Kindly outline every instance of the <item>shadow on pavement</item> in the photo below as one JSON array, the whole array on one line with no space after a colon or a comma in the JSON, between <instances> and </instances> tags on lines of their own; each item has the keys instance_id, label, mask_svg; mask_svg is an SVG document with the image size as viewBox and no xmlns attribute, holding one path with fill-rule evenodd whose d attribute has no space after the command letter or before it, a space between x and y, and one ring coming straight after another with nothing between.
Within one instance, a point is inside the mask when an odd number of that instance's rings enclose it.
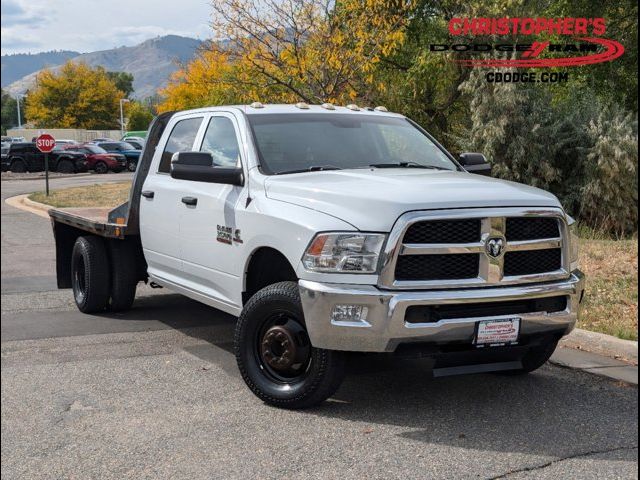
<instances>
[{"instance_id":1,"label":"shadow on pavement","mask_svg":"<svg viewBox=\"0 0 640 480\"><path fill-rule=\"evenodd\" d=\"M318 407L305 411L309 415L336 418L349 421L348 425L375 431L377 425L397 426L399 436L424 446L443 444L468 449L526 453L563 457L621 447L637 447L637 389L620 385L585 373L547 366L532 374L523 376L477 375L432 379L426 360L409 360L381 354L349 354L348 359L348 374L342 386L333 398ZM107 314L101 316L124 321L157 320L190 336L204 340L206 344L185 347L186 351L209 363L216 364L233 377L239 377L234 358L232 341L235 317L177 295L163 295L137 300L134 309L121 315ZM629 461L629 455L638 457L632 449L628 455L619 455L622 460Z\"/></svg>"}]
</instances>

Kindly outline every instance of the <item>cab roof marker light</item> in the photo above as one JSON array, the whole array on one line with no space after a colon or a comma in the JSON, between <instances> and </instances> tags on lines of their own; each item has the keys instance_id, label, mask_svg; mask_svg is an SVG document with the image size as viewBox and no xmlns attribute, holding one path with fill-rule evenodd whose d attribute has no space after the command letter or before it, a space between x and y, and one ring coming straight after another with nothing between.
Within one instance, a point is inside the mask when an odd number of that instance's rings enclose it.
<instances>
[{"instance_id":1,"label":"cab roof marker light","mask_svg":"<svg viewBox=\"0 0 640 480\"><path fill-rule=\"evenodd\" d=\"M321 107L326 109L329 110L335 110L335 106L331 103L325 103L321 104Z\"/></svg>"},{"instance_id":2,"label":"cab roof marker light","mask_svg":"<svg viewBox=\"0 0 640 480\"><path fill-rule=\"evenodd\" d=\"M295 104L295 107L301 109L309 109L309 105L307 103L303 102L299 102Z\"/></svg>"},{"instance_id":3,"label":"cab roof marker light","mask_svg":"<svg viewBox=\"0 0 640 480\"><path fill-rule=\"evenodd\" d=\"M361 109L355 104L350 104L346 105L346 108L351 110L354 111L358 111Z\"/></svg>"},{"instance_id":4,"label":"cab roof marker light","mask_svg":"<svg viewBox=\"0 0 640 480\"><path fill-rule=\"evenodd\" d=\"M388 109L384 106L378 106L373 110L380 112L388 112Z\"/></svg>"},{"instance_id":5,"label":"cab roof marker light","mask_svg":"<svg viewBox=\"0 0 640 480\"><path fill-rule=\"evenodd\" d=\"M251 103L249 106L256 109L264 108L264 105L260 102L256 102L258 101Z\"/></svg>"}]
</instances>

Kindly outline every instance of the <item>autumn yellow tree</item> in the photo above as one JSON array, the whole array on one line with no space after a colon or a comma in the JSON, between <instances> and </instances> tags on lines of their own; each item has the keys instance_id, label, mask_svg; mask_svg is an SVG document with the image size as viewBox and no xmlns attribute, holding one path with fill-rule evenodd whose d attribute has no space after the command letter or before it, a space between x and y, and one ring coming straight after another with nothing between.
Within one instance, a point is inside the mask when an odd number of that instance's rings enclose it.
<instances>
[{"instance_id":1,"label":"autumn yellow tree","mask_svg":"<svg viewBox=\"0 0 640 480\"><path fill-rule=\"evenodd\" d=\"M305 101L310 103L363 101L367 102L377 88L373 71L382 57L390 54L403 40L411 0L218 0L212 3L214 38L203 50L197 59L175 74L169 86L162 93L166 98L162 110L222 103L232 103L259 100L265 102L286 102Z\"/></svg>"},{"instance_id":2,"label":"autumn yellow tree","mask_svg":"<svg viewBox=\"0 0 640 480\"><path fill-rule=\"evenodd\" d=\"M66 62L58 71L45 70L38 74L35 86L29 93L26 104L26 119L37 127L46 128L70 128L103 129L118 128L119 108L119 100L124 97L124 93L118 90L114 82L108 76L106 71L102 68L92 68L83 63Z\"/></svg>"}]
</instances>

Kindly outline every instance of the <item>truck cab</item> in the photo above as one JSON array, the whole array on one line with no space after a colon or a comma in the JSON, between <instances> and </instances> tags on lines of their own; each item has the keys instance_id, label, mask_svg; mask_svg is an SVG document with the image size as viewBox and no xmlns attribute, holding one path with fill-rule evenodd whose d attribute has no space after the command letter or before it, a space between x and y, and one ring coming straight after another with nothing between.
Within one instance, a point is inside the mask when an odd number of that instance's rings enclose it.
<instances>
[{"instance_id":1,"label":"truck cab","mask_svg":"<svg viewBox=\"0 0 640 480\"><path fill-rule=\"evenodd\" d=\"M546 362L562 336L573 330L581 304L585 281L577 266L577 242L571 232L572 221L555 196L538 189L489 177L490 167L482 155L467 153L455 158L417 124L384 108L366 109L355 106L265 105L256 103L245 106L216 107L173 113L152 126L127 207L111 213L105 225L88 228L96 239L86 240L79 215L53 211L54 229L59 222L59 285L72 287L81 311L130 307L138 280L150 281L238 317L234 347L240 371L249 388L265 402L285 408L301 408L320 403L339 387L347 352L382 352L431 358L434 376L492 371L531 372ZM109 280L95 299L88 290L89 264L96 251L113 251L99 262Z\"/></svg>"}]
</instances>

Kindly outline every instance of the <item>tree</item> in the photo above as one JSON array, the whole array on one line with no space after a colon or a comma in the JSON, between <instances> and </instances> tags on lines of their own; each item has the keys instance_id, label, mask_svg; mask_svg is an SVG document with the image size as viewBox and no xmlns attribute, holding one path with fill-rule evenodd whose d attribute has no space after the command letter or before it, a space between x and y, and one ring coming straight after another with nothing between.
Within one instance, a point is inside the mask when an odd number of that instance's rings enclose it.
<instances>
[{"instance_id":1,"label":"tree","mask_svg":"<svg viewBox=\"0 0 640 480\"><path fill-rule=\"evenodd\" d=\"M129 103L126 108L126 113L128 118L127 125L127 130L132 131L147 130L151 121L153 120L153 115L150 109L145 105L140 102L135 101Z\"/></svg>"},{"instance_id":2,"label":"tree","mask_svg":"<svg viewBox=\"0 0 640 480\"><path fill-rule=\"evenodd\" d=\"M115 85L117 89L124 93L125 97L129 98L134 91L133 83L134 81L134 77L132 74L125 72L111 72L111 71L106 73L109 78Z\"/></svg>"},{"instance_id":3,"label":"tree","mask_svg":"<svg viewBox=\"0 0 640 480\"><path fill-rule=\"evenodd\" d=\"M12 128L17 125L17 103L16 99L2 89L1 94L1 129L2 135L6 135L7 129Z\"/></svg>"},{"instance_id":4,"label":"tree","mask_svg":"<svg viewBox=\"0 0 640 480\"><path fill-rule=\"evenodd\" d=\"M580 216L592 226L617 236L621 236L637 232L638 222L638 142L637 117L614 104L602 107L597 116L589 123L588 133L593 145L587 150L586 161L586 181L581 190L582 196Z\"/></svg>"},{"instance_id":5,"label":"tree","mask_svg":"<svg viewBox=\"0 0 640 480\"><path fill-rule=\"evenodd\" d=\"M175 75L169 87L163 92L167 99L163 110L189 105L206 98L213 102L231 97L271 102L291 102L304 101L308 103L369 101L375 88L373 73L375 65L383 55L388 55L402 40L410 2L406 0L344 0L337 2L330 0L220 0L213 3L213 27L217 38L207 44L197 59Z\"/></svg>"},{"instance_id":6,"label":"tree","mask_svg":"<svg viewBox=\"0 0 640 480\"><path fill-rule=\"evenodd\" d=\"M124 97L124 92L120 91L102 67L92 68L83 63L66 62L57 73L47 69L38 74L34 89L30 92L26 105L26 118L38 128L70 128L103 129L118 128L119 120L119 100Z\"/></svg>"}]
</instances>

